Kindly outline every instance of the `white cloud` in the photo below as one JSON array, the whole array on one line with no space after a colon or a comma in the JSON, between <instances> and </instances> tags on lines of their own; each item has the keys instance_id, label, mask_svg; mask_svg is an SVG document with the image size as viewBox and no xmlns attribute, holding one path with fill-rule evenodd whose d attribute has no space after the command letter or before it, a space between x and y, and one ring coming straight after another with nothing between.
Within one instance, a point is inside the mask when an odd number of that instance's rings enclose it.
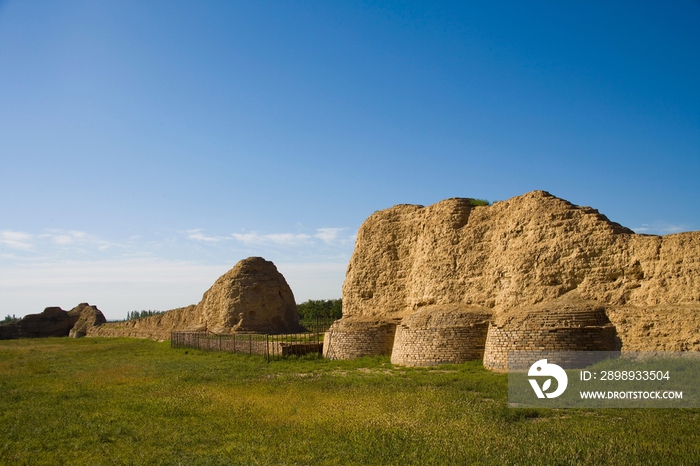
<instances>
[{"instance_id":1,"label":"white cloud","mask_svg":"<svg viewBox=\"0 0 700 466\"><path fill-rule=\"evenodd\" d=\"M69 231L57 229L48 229L45 233L35 236L45 243L47 242L65 248L88 248L93 247L100 251L104 251L114 246L120 246L119 244L104 240L96 236L82 231L74 230ZM83 249L79 249L83 252L88 252Z\"/></svg>"},{"instance_id":2,"label":"white cloud","mask_svg":"<svg viewBox=\"0 0 700 466\"><path fill-rule=\"evenodd\" d=\"M74 230L66 233L60 232L60 230L54 230L54 233L51 234L41 235L49 238L56 244L62 245L66 245L71 244L77 242L82 242L88 240L88 235L84 232Z\"/></svg>"},{"instance_id":3,"label":"white cloud","mask_svg":"<svg viewBox=\"0 0 700 466\"><path fill-rule=\"evenodd\" d=\"M313 236L320 239L326 243L330 243L336 239L341 231L345 230L345 228L322 228L318 229L318 233Z\"/></svg>"},{"instance_id":4,"label":"white cloud","mask_svg":"<svg viewBox=\"0 0 700 466\"><path fill-rule=\"evenodd\" d=\"M681 225L668 225L670 226L663 227L661 230L663 234L668 234L677 233L689 230L685 227Z\"/></svg>"},{"instance_id":5,"label":"white cloud","mask_svg":"<svg viewBox=\"0 0 700 466\"><path fill-rule=\"evenodd\" d=\"M644 224L640 227L634 228L632 229L637 233L644 233L649 234L664 235L682 232L690 230L684 225L669 224L661 222L660 223L650 224Z\"/></svg>"},{"instance_id":6,"label":"white cloud","mask_svg":"<svg viewBox=\"0 0 700 466\"><path fill-rule=\"evenodd\" d=\"M307 244L312 236L305 234L284 233L270 234L266 234L262 235L256 232L252 232L250 233L241 234L233 233L231 236L237 240L247 245L294 245Z\"/></svg>"},{"instance_id":7,"label":"white cloud","mask_svg":"<svg viewBox=\"0 0 700 466\"><path fill-rule=\"evenodd\" d=\"M59 235L53 237L53 241L57 244L64 245L69 244L73 242L73 238L71 236L67 235Z\"/></svg>"},{"instance_id":8,"label":"white cloud","mask_svg":"<svg viewBox=\"0 0 700 466\"><path fill-rule=\"evenodd\" d=\"M193 239L198 241L209 242L217 242L227 238L206 236L203 234L201 229L186 230L189 239Z\"/></svg>"},{"instance_id":9,"label":"white cloud","mask_svg":"<svg viewBox=\"0 0 700 466\"><path fill-rule=\"evenodd\" d=\"M243 233L234 233L230 236L238 241L247 245L264 246L276 245L279 246L310 246L319 243L314 240L320 240L327 244L331 244L339 242L346 242L347 238L340 238L340 233L346 228L319 228L316 233L312 235L301 233L283 233L261 234L257 232Z\"/></svg>"},{"instance_id":10,"label":"white cloud","mask_svg":"<svg viewBox=\"0 0 700 466\"><path fill-rule=\"evenodd\" d=\"M310 236L305 234L280 233L282 234L272 234L266 235L266 239L276 244L294 245L295 244L306 243Z\"/></svg>"},{"instance_id":11,"label":"white cloud","mask_svg":"<svg viewBox=\"0 0 700 466\"><path fill-rule=\"evenodd\" d=\"M32 235L26 233L9 230L0 230L0 244L4 245L13 249L23 250L27 251L33 249L32 239Z\"/></svg>"}]
</instances>

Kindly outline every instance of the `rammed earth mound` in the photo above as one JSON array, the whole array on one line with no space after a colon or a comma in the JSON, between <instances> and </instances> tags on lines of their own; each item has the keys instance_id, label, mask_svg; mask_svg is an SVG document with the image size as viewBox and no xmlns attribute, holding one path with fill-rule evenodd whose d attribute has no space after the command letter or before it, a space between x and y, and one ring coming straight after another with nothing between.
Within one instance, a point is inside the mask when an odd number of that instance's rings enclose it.
<instances>
[{"instance_id":1,"label":"rammed earth mound","mask_svg":"<svg viewBox=\"0 0 700 466\"><path fill-rule=\"evenodd\" d=\"M389 341L388 332L380 346L368 333L363 337L358 322L373 322L366 332L375 332L380 327L410 326L410 316L422 313L429 315L431 306L448 306L461 311L476 307L485 309L492 314L494 341L517 348L520 344L545 349L559 349L563 346L575 349L612 350L616 344L623 350L700 350L700 231L663 236L640 235L612 221L593 208L577 206L541 190L488 206L474 206L470 199L452 198L430 206L400 205L374 213L361 226L343 287L343 318L333 326L326 337L341 339L343 350L334 356L341 358L367 354L391 354L396 363L405 360L404 354L424 354L422 339ZM537 319L546 312L564 319L548 330L537 331ZM527 320L507 331L497 325L528 310L532 311ZM575 301L594 310L599 322L592 326L585 324L587 310L572 312ZM457 362L461 357L451 357L446 345L439 356L427 358L435 362ZM566 325L568 312L583 318L580 325ZM532 327L528 334L516 334L528 324ZM493 367L503 367L492 351ZM463 342L449 343L455 348ZM456 327L468 325L467 319Z\"/></svg>"}]
</instances>

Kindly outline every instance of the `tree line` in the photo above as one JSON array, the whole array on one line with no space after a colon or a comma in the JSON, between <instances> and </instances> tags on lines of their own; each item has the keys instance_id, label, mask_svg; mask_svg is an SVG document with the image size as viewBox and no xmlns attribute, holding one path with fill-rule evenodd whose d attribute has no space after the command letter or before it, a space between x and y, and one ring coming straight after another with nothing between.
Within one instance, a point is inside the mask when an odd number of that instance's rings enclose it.
<instances>
[{"instance_id":1,"label":"tree line","mask_svg":"<svg viewBox=\"0 0 700 466\"><path fill-rule=\"evenodd\" d=\"M161 314L162 314L166 311L148 310L135 311L137 310L133 311L127 312L127 316L126 320L134 320Z\"/></svg>"},{"instance_id":2,"label":"tree line","mask_svg":"<svg viewBox=\"0 0 700 466\"><path fill-rule=\"evenodd\" d=\"M326 318L339 319L342 315L342 299L332 299L330 300L309 300L303 303L297 305L297 311L300 320L309 320L317 318Z\"/></svg>"}]
</instances>

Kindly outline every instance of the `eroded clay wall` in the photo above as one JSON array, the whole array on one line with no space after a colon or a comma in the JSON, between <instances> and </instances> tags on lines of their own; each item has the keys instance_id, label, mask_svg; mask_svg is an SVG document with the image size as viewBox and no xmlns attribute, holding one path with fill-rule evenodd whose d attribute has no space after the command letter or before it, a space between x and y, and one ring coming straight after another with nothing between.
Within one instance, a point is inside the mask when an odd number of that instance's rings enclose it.
<instances>
[{"instance_id":1,"label":"eroded clay wall","mask_svg":"<svg viewBox=\"0 0 700 466\"><path fill-rule=\"evenodd\" d=\"M683 308L692 323L700 318L700 232L681 233L667 236L640 235L610 220L593 208L578 206L543 191L535 191L489 206L471 206L469 199L449 199L429 206L399 205L374 213L361 226L343 286L343 317L399 321L421 307L453 303L490 309L494 314L506 313L573 294L585 300L596 301L615 314L615 324L623 326L626 346L637 349L699 348L697 328L679 340L679 320L661 313L651 321L646 308L664 309ZM347 349L344 354L363 353ZM366 340L356 337L357 345Z\"/></svg>"}]
</instances>

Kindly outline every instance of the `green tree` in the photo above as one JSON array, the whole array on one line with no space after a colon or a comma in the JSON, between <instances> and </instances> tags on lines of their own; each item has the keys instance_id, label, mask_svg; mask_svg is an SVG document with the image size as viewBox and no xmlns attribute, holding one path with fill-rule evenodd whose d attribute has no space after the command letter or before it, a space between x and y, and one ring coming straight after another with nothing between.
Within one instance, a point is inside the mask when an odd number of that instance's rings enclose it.
<instances>
[{"instance_id":1,"label":"green tree","mask_svg":"<svg viewBox=\"0 0 700 466\"><path fill-rule=\"evenodd\" d=\"M328 318L339 319L342 315L342 299L332 299L330 300L309 300L303 303L297 305L297 309L300 320L309 320L317 318Z\"/></svg>"}]
</instances>

